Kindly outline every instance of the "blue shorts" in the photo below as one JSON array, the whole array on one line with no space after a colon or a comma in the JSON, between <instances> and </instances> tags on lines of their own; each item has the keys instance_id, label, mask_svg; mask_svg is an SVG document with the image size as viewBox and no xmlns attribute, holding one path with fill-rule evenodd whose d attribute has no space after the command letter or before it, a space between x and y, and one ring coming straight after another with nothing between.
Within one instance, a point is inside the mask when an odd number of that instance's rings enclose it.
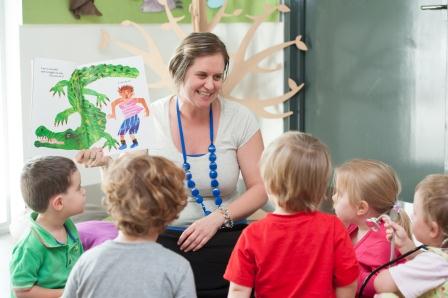
<instances>
[{"instance_id":1,"label":"blue shorts","mask_svg":"<svg viewBox=\"0 0 448 298\"><path fill-rule=\"evenodd\" d=\"M128 132L130 134L135 134L138 132L140 121L138 115L135 115L131 117L124 120L119 130L118 135L124 135Z\"/></svg>"}]
</instances>

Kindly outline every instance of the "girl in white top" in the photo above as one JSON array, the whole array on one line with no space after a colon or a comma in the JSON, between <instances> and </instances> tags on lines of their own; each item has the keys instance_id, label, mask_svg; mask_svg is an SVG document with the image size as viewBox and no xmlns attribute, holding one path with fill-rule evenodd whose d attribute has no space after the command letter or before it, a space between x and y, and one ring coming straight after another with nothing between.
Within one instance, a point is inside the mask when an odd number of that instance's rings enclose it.
<instances>
[{"instance_id":1,"label":"girl in white top","mask_svg":"<svg viewBox=\"0 0 448 298\"><path fill-rule=\"evenodd\" d=\"M378 293L393 292L408 298L421 297L447 297L448 288L440 286L448 282L448 257L447 253L448 243L448 175L429 175L417 185L414 197L414 214L412 230L416 239L430 248L426 251L420 251L410 256L410 260L403 264L381 271L374 281L375 288ZM403 228L394 222L386 223L388 238L394 237L396 246L402 254L416 248L415 244L407 235ZM378 295L374 297L381 297L386 295Z\"/></svg>"}]
</instances>

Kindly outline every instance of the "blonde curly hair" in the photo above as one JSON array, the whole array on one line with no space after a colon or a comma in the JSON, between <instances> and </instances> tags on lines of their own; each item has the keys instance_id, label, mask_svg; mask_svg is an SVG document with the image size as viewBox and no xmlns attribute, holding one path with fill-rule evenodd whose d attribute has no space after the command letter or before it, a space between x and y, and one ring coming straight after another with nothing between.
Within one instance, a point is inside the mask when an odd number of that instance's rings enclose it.
<instances>
[{"instance_id":1,"label":"blonde curly hair","mask_svg":"<svg viewBox=\"0 0 448 298\"><path fill-rule=\"evenodd\" d=\"M187 198L184 186L184 172L173 163L165 158L138 153L131 154L127 153L113 162L107 170L101 186L105 194L104 203L109 213L116 222L119 230L130 236L143 236L153 231L159 233L165 229L166 225L176 219L181 210L186 206Z\"/></svg>"}]
</instances>

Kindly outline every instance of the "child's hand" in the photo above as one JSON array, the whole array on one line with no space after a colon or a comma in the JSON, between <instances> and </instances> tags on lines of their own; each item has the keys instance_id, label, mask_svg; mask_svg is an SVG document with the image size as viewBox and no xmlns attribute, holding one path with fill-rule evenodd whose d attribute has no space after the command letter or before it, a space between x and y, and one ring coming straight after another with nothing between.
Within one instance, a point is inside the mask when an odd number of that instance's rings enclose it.
<instances>
[{"instance_id":1,"label":"child's hand","mask_svg":"<svg viewBox=\"0 0 448 298\"><path fill-rule=\"evenodd\" d=\"M109 119L116 119L116 115L112 114L108 114L107 117Z\"/></svg>"},{"instance_id":2,"label":"child's hand","mask_svg":"<svg viewBox=\"0 0 448 298\"><path fill-rule=\"evenodd\" d=\"M392 236L395 243L396 248L402 253L402 254L416 247L414 243L408 236L406 232L403 227L396 223L390 220L385 220L385 222L384 226L386 229L386 235L387 239L392 240Z\"/></svg>"}]
</instances>

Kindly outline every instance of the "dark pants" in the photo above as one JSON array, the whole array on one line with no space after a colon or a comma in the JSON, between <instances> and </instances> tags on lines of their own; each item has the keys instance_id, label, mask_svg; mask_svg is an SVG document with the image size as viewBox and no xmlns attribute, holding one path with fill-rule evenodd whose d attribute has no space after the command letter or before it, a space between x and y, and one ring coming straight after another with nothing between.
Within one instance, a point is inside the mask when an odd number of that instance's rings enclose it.
<instances>
[{"instance_id":1,"label":"dark pants","mask_svg":"<svg viewBox=\"0 0 448 298\"><path fill-rule=\"evenodd\" d=\"M177 243L178 239L182 232L168 229L160 235L157 241L165 247L185 257L190 263L193 270L198 298L227 297L229 282L224 279L223 275L232 251L242 231L247 226L244 224L240 224L231 229L220 229L215 235L206 245L196 252L191 251L186 253L179 250Z\"/></svg>"}]
</instances>

